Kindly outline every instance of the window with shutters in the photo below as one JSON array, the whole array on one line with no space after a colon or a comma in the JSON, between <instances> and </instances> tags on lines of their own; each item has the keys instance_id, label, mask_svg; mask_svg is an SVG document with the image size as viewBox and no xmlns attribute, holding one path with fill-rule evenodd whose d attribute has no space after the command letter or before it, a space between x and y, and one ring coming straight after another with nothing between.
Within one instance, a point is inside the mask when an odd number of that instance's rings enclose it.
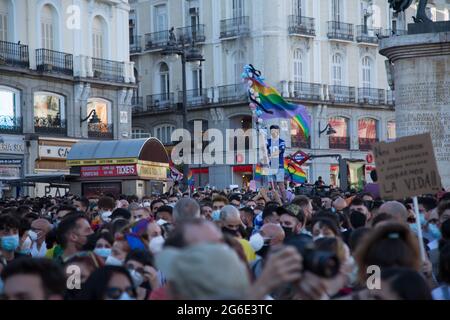
<instances>
[{"instance_id":1,"label":"window with shutters","mask_svg":"<svg viewBox=\"0 0 450 320\"><path fill-rule=\"evenodd\" d=\"M232 0L232 10L233 18L243 17L245 14L244 0Z\"/></svg>"},{"instance_id":2,"label":"window with shutters","mask_svg":"<svg viewBox=\"0 0 450 320\"><path fill-rule=\"evenodd\" d=\"M0 12L0 41L8 41L8 26L7 13L3 12Z\"/></svg>"},{"instance_id":3,"label":"window with shutters","mask_svg":"<svg viewBox=\"0 0 450 320\"><path fill-rule=\"evenodd\" d=\"M158 5L154 7L154 26L155 32L163 31L168 30L168 25L167 6L165 5Z\"/></svg>"},{"instance_id":4,"label":"window with shutters","mask_svg":"<svg viewBox=\"0 0 450 320\"><path fill-rule=\"evenodd\" d=\"M337 53L332 56L332 81L333 85L342 85L343 78L342 69L342 58L340 54Z\"/></svg>"},{"instance_id":5,"label":"window with shutters","mask_svg":"<svg viewBox=\"0 0 450 320\"><path fill-rule=\"evenodd\" d=\"M298 49L294 51L293 64L293 68L294 68L293 72L294 76L294 81L301 82L303 81L303 55L301 50Z\"/></svg>"},{"instance_id":6,"label":"window with shutters","mask_svg":"<svg viewBox=\"0 0 450 320\"><path fill-rule=\"evenodd\" d=\"M54 35L55 30L54 19L54 9L49 5L45 5L42 10L41 21L41 44L42 48L48 49L50 50L54 50L54 40L55 42Z\"/></svg>"},{"instance_id":7,"label":"window with shutters","mask_svg":"<svg viewBox=\"0 0 450 320\"><path fill-rule=\"evenodd\" d=\"M366 56L362 60L362 84L364 88L371 88L372 86L372 64L373 66L372 60L371 58Z\"/></svg>"},{"instance_id":8,"label":"window with shutters","mask_svg":"<svg viewBox=\"0 0 450 320\"><path fill-rule=\"evenodd\" d=\"M160 92L163 97L165 100L169 100L170 86L169 68L166 63L161 63L159 71L160 83Z\"/></svg>"},{"instance_id":9,"label":"window with shutters","mask_svg":"<svg viewBox=\"0 0 450 320\"><path fill-rule=\"evenodd\" d=\"M241 76L245 65L245 61L244 52L239 50L235 52L233 57L234 63L234 83L237 84L241 83Z\"/></svg>"}]
</instances>

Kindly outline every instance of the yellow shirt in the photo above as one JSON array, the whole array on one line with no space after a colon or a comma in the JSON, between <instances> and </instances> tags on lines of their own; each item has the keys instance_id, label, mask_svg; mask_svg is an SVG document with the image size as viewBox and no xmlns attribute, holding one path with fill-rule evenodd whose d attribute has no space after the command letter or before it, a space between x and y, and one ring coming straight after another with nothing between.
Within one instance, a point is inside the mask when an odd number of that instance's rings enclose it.
<instances>
[{"instance_id":1,"label":"yellow shirt","mask_svg":"<svg viewBox=\"0 0 450 320\"><path fill-rule=\"evenodd\" d=\"M246 258L248 263L250 263L256 259L256 254L254 250L250 244L246 239L238 239L238 240L243 248Z\"/></svg>"}]
</instances>

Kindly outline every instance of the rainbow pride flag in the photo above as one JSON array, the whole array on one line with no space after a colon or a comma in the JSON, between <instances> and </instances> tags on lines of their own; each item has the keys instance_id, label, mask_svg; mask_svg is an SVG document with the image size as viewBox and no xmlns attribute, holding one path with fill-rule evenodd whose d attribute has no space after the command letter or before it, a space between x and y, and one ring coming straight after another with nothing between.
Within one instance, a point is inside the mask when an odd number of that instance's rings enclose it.
<instances>
[{"instance_id":1,"label":"rainbow pride flag","mask_svg":"<svg viewBox=\"0 0 450 320\"><path fill-rule=\"evenodd\" d=\"M195 182L195 180L193 176L192 170L189 170L189 172L187 178L187 182L189 186L193 186Z\"/></svg>"},{"instance_id":2,"label":"rainbow pride flag","mask_svg":"<svg viewBox=\"0 0 450 320\"><path fill-rule=\"evenodd\" d=\"M305 183L306 181L306 174L302 168L298 164L291 160L285 157L284 162L285 175L287 178L287 180L297 184Z\"/></svg>"},{"instance_id":3,"label":"rainbow pride flag","mask_svg":"<svg viewBox=\"0 0 450 320\"><path fill-rule=\"evenodd\" d=\"M259 181L263 180L262 179L262 170L261 165L257 164L256 163L255 168L254 180Z\"/></svg>"},{"instance_id":4,"label":"rainbow pride flag","mask_svg":"<svg viewBox=\"0 0 450 320\"><path fill-rule=\"evenodd\" d=\"M262 77L254 73L257 71L250 65L244 66L244 72L242 76L249 84L249 93L251 104L256 105L258 109L257 114L262 120L266 120L278 118L287 118L292 119L295 124L299 127L305 138L308 138L310 134L311 122L311 118L305 106L290 103L285 100L276 89L265 84Z\"/></svg>"}]
</instances>

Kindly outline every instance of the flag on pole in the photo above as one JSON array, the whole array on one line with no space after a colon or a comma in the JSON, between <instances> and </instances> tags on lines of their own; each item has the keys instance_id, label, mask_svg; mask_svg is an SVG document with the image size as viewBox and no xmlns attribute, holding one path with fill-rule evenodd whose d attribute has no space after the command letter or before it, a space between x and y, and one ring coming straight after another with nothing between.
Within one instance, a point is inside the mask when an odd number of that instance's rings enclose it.
<instances>
[{"instance_id":1,"label":"flag on pole","mask_svg":"<svg viewBox=\"0 0 450 320\"><path fill-rule=\"evenodd\" d=\"M297 184L305 183L306 181L306 174L299 164L296 163L296 162L289 158L285 158L284 160L284 164L285 174L287 178L287 180Z\"/></svg>"},{"instance_id":2,"label":"flag on pole","mask_svg":"<svg viewBox=\"0 0 450 320\"><path fill-rule=\"evenodd\" d=\"M195 180L193 176L192 170L190 168L187 178L187 182L189 186L194 186Z\"/></svg>"}]
</instances>

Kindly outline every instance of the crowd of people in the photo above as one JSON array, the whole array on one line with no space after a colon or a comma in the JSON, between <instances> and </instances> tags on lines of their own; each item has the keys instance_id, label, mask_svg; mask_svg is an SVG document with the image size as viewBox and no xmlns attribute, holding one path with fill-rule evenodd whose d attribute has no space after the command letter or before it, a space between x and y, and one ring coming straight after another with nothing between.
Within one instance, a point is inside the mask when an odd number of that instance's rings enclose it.
<instances>
[{"instance_id":1,"label":"crowd of people","mask_svg":"<svg viewBox=\"0 0 450 320\"><path fill-rule=\"evenodd\" d=\"M381 201L377 192L344 193L334 189L326 194L310 196L290 194L284 204L277 191L260 188L258 192L242 190L215 190L200 188L191 193L184 193L176 189L162 195L144 196L141 200L134 196L108 194L90 199L69 194L63 197L54 197L6 199L0 201L0 292L2 299L131 300L202 300L206 299L307 300L329 299L450 300L450 192L419 197L419 218L423 236L420 240L411 198L400 201ZM421 255L421 245L425 250L425 256Z\"/></svg>"}]
</instances>

